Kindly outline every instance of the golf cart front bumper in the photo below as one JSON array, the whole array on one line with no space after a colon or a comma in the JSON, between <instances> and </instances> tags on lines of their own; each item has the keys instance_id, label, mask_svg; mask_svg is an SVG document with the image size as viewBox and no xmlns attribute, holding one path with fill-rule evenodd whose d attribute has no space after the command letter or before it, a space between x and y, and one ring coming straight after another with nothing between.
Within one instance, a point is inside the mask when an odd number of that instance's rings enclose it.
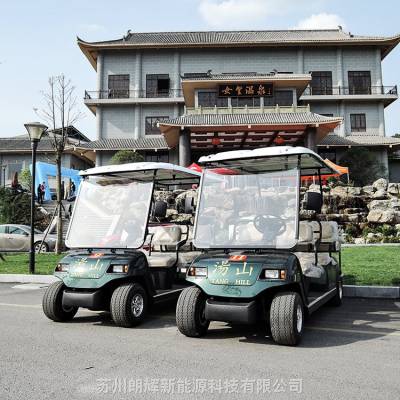
<instances>
[{"instance_id":1,"label":"golf cart front bumper","mask_svg":"<svg viewBox=\"0 0 400 400\"><path fill-rule=\"evenodd\" d=\"M256 301L245 302L228 302L218 301L209 299L206 301L205 312L205 317L207 320L216 321L232 322L242 324L252 324L256 322L257 312L257 306Z\"/></svg>"},{"instance_id":2,"label":"golf cart front bumper","mask_svg":"<svg viewBox=\"0 0 400 400\"><path fill-rule=\"evenodd\" d=\"M101 290L91 291L74 291L64 290L62 302L63 306L70 306L87 308L95 310L100 310L104 308L104 295Z\"/></svg>"}]
</instances>

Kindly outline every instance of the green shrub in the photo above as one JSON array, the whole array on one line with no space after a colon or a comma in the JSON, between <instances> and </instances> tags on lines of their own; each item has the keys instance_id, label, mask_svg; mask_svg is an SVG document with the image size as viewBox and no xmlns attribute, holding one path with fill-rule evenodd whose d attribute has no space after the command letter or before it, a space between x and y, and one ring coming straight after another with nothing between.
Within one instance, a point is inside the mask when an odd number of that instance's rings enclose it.
<instances>
[{"instance_id":1,"label":"green shrub","mask_svg":"<svg viewBox=\"0 0 400 400\"><path fill-rule=\"evenodd\" d=\"M383 176L386 171L383 165L377 158L375 153L366 148L360 147L349 149L340 159L340 164L349 168L350 177L356 186L364 186L369 184Z\"/></svg>"},{"instance_id":2,"label":"green shrub","mask_svg":"<svg viewBox=\"0 0 400 400\"><path fill-rule=\"evenodd\" d=\"M135 151L131 150L120 150L114 154L109 163L113 165L129 163L141 162L145 161L143 155Z\"/></svg>"}]
</instances>

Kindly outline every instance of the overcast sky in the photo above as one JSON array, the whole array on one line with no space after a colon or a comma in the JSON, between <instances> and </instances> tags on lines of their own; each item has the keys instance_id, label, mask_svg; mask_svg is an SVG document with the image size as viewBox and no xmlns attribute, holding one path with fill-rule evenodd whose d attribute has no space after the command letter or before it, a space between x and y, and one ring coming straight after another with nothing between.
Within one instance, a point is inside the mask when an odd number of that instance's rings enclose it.
<instances>
[{"instance_id":1,"label":"overcast sky","mask_svg":"<svg viewBox=\"0 0 400 400\"><path fill-rule=\"evenodd\" d=\"M400 2L396 0L375 1L355 0L184 0L130 0L85 0L17 0L11 1L1 0L0 21L0 80L1 84L0 105L0 136L5 137L24 133L23 122L38 120L32 108L41 106L41 91L46 89L48 76L63 73L73 81L78 97L78 104L85 116L75 125L91 138L95 138L95 117L83 104L84 90L96 90L96 73L75 43L77 35L86 41L106 40L121 37L129 28L133 31L165 31L222 29L278 29L297 28L301 29L324 28L336 28L339 24L352 33L371 35L392 35L400 31L398 20L400 13ZM400 46L383 61L384 85L400 85ZM386 129L389 136L399 131L400 100L386 109Z\"/></svg>"}]
</instances>

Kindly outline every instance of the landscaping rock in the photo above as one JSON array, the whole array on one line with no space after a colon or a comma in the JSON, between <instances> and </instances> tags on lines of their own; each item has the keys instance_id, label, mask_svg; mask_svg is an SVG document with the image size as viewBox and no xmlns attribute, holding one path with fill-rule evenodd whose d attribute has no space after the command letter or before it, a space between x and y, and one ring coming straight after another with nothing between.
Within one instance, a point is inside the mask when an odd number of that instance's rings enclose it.
<instances>
[{"instance_id":1,"label":"landscaping rock","mask_svg":"<svg viewBox=\"0 0 400 400\"><path fill-rule=\"evenodd\" d=\"M332 189L331 188L330 194L332 195L336 195L340 197L358 196L361 195L361 188L359 187L349 187L341 186L337 186Z\"/></svg>"},{"instance_id":2,"label":"landscaping rock","mask_svg":"<svg viewBox=\"0 0 400 400\"><path fill-rule=\"evenodd\" d=\"M354 244L365 244L366 242L364 238L355 238L354 240Z\"/></svg>"},{"instance_id":3,"label":"landscaping rock","mask_svg":"<svg viewBox=\"0 0 400 400\"><path fill-rule=\"evenodd\" d=\"M174 209L167 209L166 216L166 218L171 218L172 220L172 216L177 215L178 215L178 211Z\"/></svg>"},{"instance_id":4,"label":"landscaping rock","mask_svg":"<svg viewBox=\"0 0 400 400\"><path fill-rule=\"evenodd\" d=\"M387 191L388 187L388 180L383 178L381 178L377 180L372 185L375 190L382 190Z\"/></svg>"},{"instance_id":5,"label":"landscaping rock","mask_svg":"<svg viewBox=\"0 0 400 400\"><path fill-rule=\"evenodd\" d=\"M374 193L375 191L372 185L368 186L366 186L362 187L362 191L361 189L363 195L366 195L371 197Z\"/></svg>"},{"instance_id":6,"label":"landscaping rock","mask_svg":"<svg viewBox=\"0 0 400 400\"><path fill-rule=\"evenodd\" d=\"M367 217L368 222L373 223L377 223L384 224L382 223L392 224L397 222L397 216L395 211L393 210L386 210L375 209L371 210Z\"/></svg>"},{"instance_id":7,"label":"landscaping rock","mask_svg":"<svg viewBox=\"0 0 400 400\"><path fill-rule=\"evenodd\" d=\"M389 210L400 211L400 200L398 199L391 199L389 200L375 200L371 201L368 205L368 209L371 211L372 210L384 210L382 211Z\"/></svg>"},{"instance_id":8,"label":"landscaping rock","mask_svg":"<svg viewBox=\"0 0 400 400\"><path fill-rule=\"evenodd\" d=\"M387 199L387 191L382 189L380 189L376 191L372 196L373 199L382 200Z\"/></svg>"},{"instance_id":9,"label":"landscaping rock","mask_svg":"<svg viewBox=\"0 0 400 400\"><path fill-rule=\"evenodd\" d=\"M400 184L396 183L389 183L388 188L388 193L394 196L399 197L400 197Z\"/></svg>"}]
</instances>

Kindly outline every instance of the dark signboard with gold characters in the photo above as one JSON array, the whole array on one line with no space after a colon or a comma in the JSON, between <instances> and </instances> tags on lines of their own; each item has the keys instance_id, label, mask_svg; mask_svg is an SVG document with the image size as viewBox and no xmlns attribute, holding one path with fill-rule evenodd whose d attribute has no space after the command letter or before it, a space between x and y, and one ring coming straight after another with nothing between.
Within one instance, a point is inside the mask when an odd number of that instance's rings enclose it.
<instances>
[{"instance_id":1,"label":"dark signboard with gold characters","mask_svg":"<svg viewBox=\"0 0 400 400\"><path fill-rule=\"evenodd\" d=\"M219 85L219 96L222 97L266 97L273 96L273 83L238 83L236 84L227 84Z\"/></svg>"}]
</instances>

